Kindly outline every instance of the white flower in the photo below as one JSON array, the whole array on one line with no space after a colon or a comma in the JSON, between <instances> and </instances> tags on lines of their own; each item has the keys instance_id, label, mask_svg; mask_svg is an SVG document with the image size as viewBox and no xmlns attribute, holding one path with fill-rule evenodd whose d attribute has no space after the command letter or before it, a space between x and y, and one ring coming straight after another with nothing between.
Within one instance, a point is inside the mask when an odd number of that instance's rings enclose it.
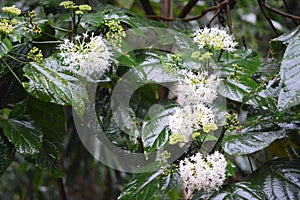
<instances>
[{"instance_id":1,"label":"white flower","mask_svg":"<svg viewBox=\"0 0 300 200\"><path fill-rule=\"evenodd\" d=\"M67 39L63 41L65 42L59 46L60 52L61 50L60 56L62 57L63 63L67 68L69 70L75 74L87 77L96 75L99 79L104 72L108 70L111 63L113 54L109 50L109 48L101 36L95 36L93 35L89 38L85 32L82 37L76 35L74 43Z\"/></svg>"},{"instance_id":2,"label":"white flower","mask_svg":"<svg viewBox=\"0 0 300 200\"><path fill-rule=\"evenodd\" d=\"M180 161L179 170L181 178L184 187L187 191L189 197L194 190L207 190L205 191L213 190L217 190L221 187L225 180L226 176L226 169L227 163L224 155L216 151L213 155L207 155L204 160L201 153L196 153L195 155Z\"/></svg>"},{"instance_id":3,"label":"white flower","mask_svg":"<svg viewBox=\"0 0 300 200\"><path fill-rule=\"evenodd\" d=\"M172 132L173 133L179 133L185 136L186 140L190 139L192 136L193 132L208 124L214 123L215 119L215 116L213 110L206 106L202 104L198 104L198 105L189 106L185 106L180 108L177 108L174 115L170 116L169 121L169 128Z\"/></svg>"},{"instance_id":4,"label":"white flower","mask_svg":"<svg viewBox=\"0 0 300 200\"><path fill-rule=\"evenodd\" d=\"M212 108L213 101L217 98L217 88L220 83L220 79L214 74L210 75L206 72L195 74L190 71L180 71L180 73L183 77L179 78L178 87L176 91L178 95L177 98L177 102L182 106L175 110L174 115L170 116L169 121L169 128L174 135L178 133L183 135L185 139L185 142L190 140L194 132L197 132L200 128L206 133L212 132L217 129L216 120L215 114Z\"/></svg>"},{"instance_id":5,"label":"white flower","mask_svg":"<svg viewBox=\"0 0 300 200\"><path fill-rule=\"evenodd\" d=\"M178 95L177 100L180 105L195 105L200 104L211 105L213 102L217 97L217 89L220 84L220 79L214 74L209 75L207 74L209 73L205 72L199 74L195 74L190 71L184 71L180 72L182 73L184 77L180 79L179 80L179 84L177 90Z\"/></svg>"},{"instance_id":6,"label":"white flower","mask_svg":"<svg viewBox=\"0 0 300 200\"><path fill-rule=\"evenodd\" d=\"M207 46L214 49L219 50L223 49L229 52L233 52L234 51L236 46L237 46L237 42L235 42L233 36L228 34L226 30L224 29L215 27L211 28L204 27L204 29L200 29L195 32L194 35L194 42L198 43L199 48L201 49L205 46Z\"/></svg>"}]
</instances>

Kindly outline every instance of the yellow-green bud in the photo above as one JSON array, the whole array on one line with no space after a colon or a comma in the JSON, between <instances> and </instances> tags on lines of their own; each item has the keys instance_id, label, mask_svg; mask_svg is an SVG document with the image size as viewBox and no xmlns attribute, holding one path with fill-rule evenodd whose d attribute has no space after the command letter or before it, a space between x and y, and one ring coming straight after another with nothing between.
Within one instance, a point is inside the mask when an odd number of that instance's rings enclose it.
<instances>
[{"instance_id":1,"label":"yellow-green bud","mask_svg":"<svg viewBox=\"0 0 300 200\"><path fill-rule=\"evenodd\" d=\"M6 34L6 35L12 32L13 30L13 26L10 24L6 22L0 22L0 33Z\"/></svg>"},{"instance_id":2,"label":"yellow-green bud","mask_svg":"<svg viewBox=\"0 0 300 200\"><path fill-rule=\"evenodd\" d=\"M199 59L200 60L205 60L210 59L210 58L212 54L211 52L207 52L203 54L202 55Z\"/></svg>"},{"instance_id":3,"label":"yellow-green bud","mask_svg":"<svg viewBox=\"0 0 300 200\"><path fill-rule=\"evenodd\" d=\"M32 19L36 17L37 17L37 15L33 9L32 11L28 11L28 16Z\"/></svg>"},{"instance_id":4,"label":"yellow-green bud","mask_svg":"<svg viewBox=\"0 0 300 200\"><path fill-rule=\"evenodd\" d=\"M207 133L214 131L218 129L217 125L214 123L208 123L204 125L203 126L203 130L206 134Z\"/></svg>"},{"instance_id":5,"label":"yellow-green bud","mask_svg":"<svg viewBox=\"0 0 300 200\"><path fill-rule=\"evenodd\" d=\"M193 140L194 139L202 134L200 133L202 132L194 132L192 135Z\"/></svg>"},{"instance_id":6,"label":"yellow-green bud","mask_svg":"<svg viewBox=\"0 0 300 200\"><path fill-rule=\"evenodd\" d=\"M38 62L42 60L43 59L43 55L41 50L36 47L33 47L29 52L27 55L28 60L29 59L32 59L33 61Z\"/></svg>"},{"instance_id":7,"label":"yellow-green bud","mask_svg":"<svg viewBox=\"0 0 300 200\"><path fill-rule=\"evenodd\" d=\"M74 9L76 7L74 2L72 1L64 1L59 4L59 5L64 7L66 9Z\"/></svg>"},{"instance_id":8,"label":"yellow-green bud","mask_svg":"<svg viewBox=\"0 0 300 200\"><path fill-rule=\"evenodd\" d=\"M170 136L169 137L170 144L175 144L179 143L184 142L184 136L180 133L175 133Z\"/></svg>"},{"instance_id":9,"label":"yellow-green bud","mask_svg":"<svg viewBox=\"0 0 300 200\"><path fill-rule=\"evenodd\" d=\"M79 5L79 10L82 11L91 11L92 10L91 6L85 4L83 5Z\"/></svg>"},{"instance_id":10,"label":"yellow-green bud","mask_svg":"<svg viewBox=\"0 0 300 200\"><path fill-rule=\"evenodd\" d=\"M193 58L199 58L200 56L200 52L193 52L191 56Z\"/></svg>"},{"instance_id":11,"label":"yellow-green bud","mask_svg":"<svg viewBox=\"0 0 300 200\"><path fill-rule=\"evenodd\" d=\"M14 19L12 19L11 22L12 25L16 25L20 22L18 20Z\"/></svg>"},{"instance_id":12,"label":"yellow-green bud","mask_svg":"<svg viewBox=\"0 0 300 200\"><path fill-rule=\"evenodd\" d=\"M16 7L14 4L13 6L5 7L2 8L2 11L5 13L15 16L17 16L21 14L21 10L17 8Z\"/></svg>"},{"instance_id":13,"label":"yellow-green bud","mask_svg":"<svg viewBox=\"0 0 300 200\"><path fill-rule=\"evenodd\" d=\"M84 11L79 10L75 11L75 14L78 15L83 15L85 13L83 12Z\"/></svg>"}]
</instances>

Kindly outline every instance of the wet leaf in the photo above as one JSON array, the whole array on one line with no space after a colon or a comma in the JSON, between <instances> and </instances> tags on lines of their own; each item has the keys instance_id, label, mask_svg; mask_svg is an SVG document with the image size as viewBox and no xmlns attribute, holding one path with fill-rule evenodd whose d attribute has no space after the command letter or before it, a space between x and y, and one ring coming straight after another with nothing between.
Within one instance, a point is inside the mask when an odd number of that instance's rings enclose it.
<instances>
[{"instance_id":1,"label":"wet leaf","mask_svg":"<svg viewBox=\"0 0 300 200\"><path fill-rule=\"evenodd\" d=\"M279 139L286 137L286 135L285 130L271 131L248 131L248 129L244 129L242 132L238 132L238 131L227 133L228 134L224 137L222 146L225 152L231 155L241 155L250 154L261 150L269 146L274 140Z\"/></svg>"},{"instance_id":2,"label":"wet leaf","mask_svg":"<svg viewBox=\"0 0 300 200\"><path fill-rule=\"evenodd\" d=\"M300 39L296 39L292 41L291 41L287 48L287 49L284 55L280 70L281 81L282 87L279 96L278 102L278 106L280 110L284 110L291 107L299 104L300 102L300 50L299 52L300 44Z\"/></svg>"},{"instance_id":3,"label":"wet leaf","mask_svg":"<svg viewBox=\"0 0 300 200\"><path fill-rule=\"evenodd\" d=\"M11 41L6 37L5 38L1 38L0 41L1 39L0 46L0 58L2 57L7 53L13 48Z\"/></svg>"},{"instance_id":4,"label":"wet leaf","mask_svg":"<svg viewBox=\"0 0 300 200\"><path fill-rule=\"evenodd\" d=\"M144 121L144 123L142 131L142 138L144 149L146 155L161 148L165 145L167 144L169 138L169 134L166 128L168 126L169 122L169 117L174 111L177 105L173 103L172 104L166 105L156 105L154 108L153 106L151 111Z\"/></svg>"},{"instance_id":5,"label":"wet leaf","mask_svg":"<svg viewBox=\"0 0 300 200\"><path fill-rule=\"evenodd\" d=\"M261 168L254 172L254 174L247 179L252 185L256 185L260 187L263 192L267 195L267 200L278 200L276 199L293 200L300 199L300 160L298 159L291 160L287 159L277 159L265 164Z\"/></svg>"},{"instance_id":6,"label":"wet leaf","mask_svg":"<svg viewBox=\"0 0 300 200\"><path fill-rule=\"evenodd\" d=\"M251 183L247 182L241 182L231 185L230 187L222 189L219 191L212 192L211 194L206 194L202 195L200 192L199 194L194 196L192 199L196 200L197 199L216 200L245 200L249 199L254 200L261 200L266 199L267 196L262 192L260 187L256 185L252 185Z\"/></svg>"},{"instance_id":7,"label":"wet leaf","mask_svg":"<svg viewBox=\"0 0 300 200\"><path fill-rule=\"evenodd\" d=\"M13 144L9 142L7 138L3 135L2 130L0 130L0 176L4 173L9 165L10 165L14 158L15 150Z\"/></svg>"},{"instance_id":8,"label":"wet leaf","mask_svg":"<svg viewBox=\"0 0 300 200\"><path fill-rule=\"evenodd\" d=\"M178 181L180 180L179 174L175 173L174 174L170 173L166 174L163 174L163 170L159 170L159 171L148 173L136 174L134 178L128 184L119 197L118 200L147 200L151 199L153 200L170 199L174 199L182 198L180 190L181 190L181 185Z\"/></svg>"}]
</instances>

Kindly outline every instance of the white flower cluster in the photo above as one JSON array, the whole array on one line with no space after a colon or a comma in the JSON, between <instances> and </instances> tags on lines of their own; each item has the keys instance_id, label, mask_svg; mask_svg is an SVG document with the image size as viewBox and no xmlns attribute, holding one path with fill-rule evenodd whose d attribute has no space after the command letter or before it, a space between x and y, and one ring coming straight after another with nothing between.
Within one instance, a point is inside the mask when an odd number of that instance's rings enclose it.
<instances>
[{"instance_id":1,"label":"white flower cluster","mask_svg":"<svg viewBox=\"0 0 300 200\"><path fill-rule=\"evenodd\" d=\"M104 72L108 70L111 63L113 54L110 51L108 46L105 42L101 36L96 36L92 35L90 38L87 34L83 34L83 36L76 36L74 42L67 39L59 47L60 51L61 51L60 55L63 60L63 64L66 65L67 69L74 73L82 76L86 76L97 75L99 78Z\"/></svg>"},{"instance_id":2,"label":"white flower cluster","mask_svg":"<svg viewBox=\"0 0 300 200\"><path fill-rule=\"evenodd\" d=\"M201 153L196 153L195 155L180 161L179 170L181 178L183 182L183 186L187 191L188 196L190 196L194 190L203 190L207 191L212 190L217 190L221 187L225 180L226 176L226 169L227 163L224 155L216 151L214 154L208 155L204 159Z\"/></svg>"},{"instance_id":3,"label":"white flower cluster","mask_svg":"<svg viewBox=\"0 0 300 200\"><path fill-rule=\"evenodd\" d=\"M197 130L202 128L205 133L208 133L217 129L217 125L215 123L215 115L212 106L213 101L217 98L217 88L220 84L220 80L215 74L209 75L205 72L197 75L189 71L181 72L185 76L179 80L177 91L178 95L177 100L181 107L177 108L174 115L170 116L169 121L169 128L173 134L178 133L183 135L185 139L185 142L191 139L193 132L197 131Z\"/></svg>"},{"instance_id":4,"label":"white flower cluster","mask_svg":"<svg viewBox=\"0 0 300 200\"><path fill-rule=\"evenodd\" d=\"M189 71L184 71L180 73L182 73L184 77L179 80L179 84L177 90L178 95L177 100L180 105L192 105L203 104L208 106L211 105L216 98L217 96L217 89L220 83L220 79L214 74L209 75L207 72L205 72L198 74L194 74L193 72Z\"/></svg>"},{"instance_id":5,"label":"white flower cluster","mask_svg":"<svg viewBox=\"0 0 300 200\"><path fill-rule=\"evenodd\" d=\"M210 28L205 27L204 29L198 29L194 35L194 42L198 43L200 49L201 49L205 46L218 50L222 49L229 52L233 52L234 51L236 46L237 46L237 42L235 42L233 36L228 34L226 30L221 28L216 27Z\"/></svg>"},{"instance_id":6,"label":"white flower cluster","mask_svg":"<svg viewBox=\"0 0 300 200\"><path fill-rule=\"evenodd\" d=\"M201 128L201 126L205 126L207 124L213 123L215 119L215 116L212 110L202 104L198 104L198 105L185 106L180 108L177 108L174 115L170 116L169 123L169 128L172 132L173 133L179 133L183 135L187 140L190 139L194 131Z\"/></svg>"}]
</instances>

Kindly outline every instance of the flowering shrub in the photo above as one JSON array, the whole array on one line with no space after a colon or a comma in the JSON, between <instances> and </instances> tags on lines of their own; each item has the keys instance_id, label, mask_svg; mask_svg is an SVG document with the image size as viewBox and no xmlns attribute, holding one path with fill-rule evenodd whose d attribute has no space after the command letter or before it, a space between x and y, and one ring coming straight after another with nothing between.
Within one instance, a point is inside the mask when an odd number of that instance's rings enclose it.
<instances>
[{"instance_id":1,"label":"flowering shrub","mask_svg":"<svg viewBox=\"0 0 300 200\"><path fill-rule=\"evenodd\" d=\"M70 132L69 123L74 120L81 143L76 143L75 150L82 142L93 157L116 170L136 173L125 187L118 191L118 199L213 199L273 199L280 198L299 199L300 190L299 147L300 63L299 56L300 40L299 27L270 41L271 59L262 60L256 52L243 46L240 38L235 37L230 18L233 1L222 1L202 12L200 16L192 18L185 17L183 10L178 20L161 17L166 23L142 17L130 11L112 6L104 6L98 9L86 4L77 4L72 1L64 1L55 6L57 13L48 14L46 10L39 9L24 11L14 5L3 7L0 19L0 86L2 94L0 104L0 173L4 176L14 159L21 157L44 172L59 179L60 195L65 195L63 179L67 173L61 165L67 163L66 152L73 141L65 132ZM217 14L203 26L188 21L197 20L214 9ZM218 16L221 23L226 11L228 28L210 24ZM274 11L297 22L300 17L276 11ZM262 7L272 10L264 1L258 1ZM125 180L122 173L117 173L116 177ZM155 18L148 9L149 18ZM80 160L78 166L87 165ZM67 109L73 107L73 114Z\"/></svg>"}]
</instances>

